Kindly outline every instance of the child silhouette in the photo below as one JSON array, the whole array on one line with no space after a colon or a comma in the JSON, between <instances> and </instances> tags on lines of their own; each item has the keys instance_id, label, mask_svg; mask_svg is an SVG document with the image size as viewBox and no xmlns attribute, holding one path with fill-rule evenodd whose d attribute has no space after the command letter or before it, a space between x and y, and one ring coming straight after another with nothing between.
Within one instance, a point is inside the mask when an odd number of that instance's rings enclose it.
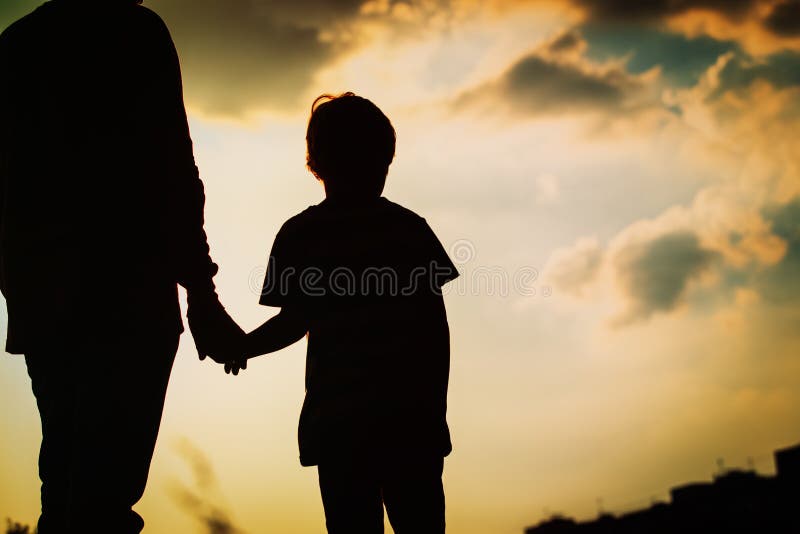
<instances>
[{"instance_id":1,"label":"child silhouette","mask_svg":"<svg viewBox=\"0 0 800 534\"><path fill-rule=\"evenodd\" d=\"M260 304L282 308L280 313L246 336L245 358L279 350L308 335L306 393L299 426L300 461L305 466L316 465L329 534L383 533L383 506L396 533L428 534L445 532L445 506L442 482L443 459L452 450L445 413L449 370L449 333L441 287L459 275L436 236L423 218L381 196L395 149L395 131L389 119L370 101L349 92L336 97L324 95L314 102L307 132L308 168L324 185L326 200L287 220L274 240Z\"/></svg>"}]
</instances>

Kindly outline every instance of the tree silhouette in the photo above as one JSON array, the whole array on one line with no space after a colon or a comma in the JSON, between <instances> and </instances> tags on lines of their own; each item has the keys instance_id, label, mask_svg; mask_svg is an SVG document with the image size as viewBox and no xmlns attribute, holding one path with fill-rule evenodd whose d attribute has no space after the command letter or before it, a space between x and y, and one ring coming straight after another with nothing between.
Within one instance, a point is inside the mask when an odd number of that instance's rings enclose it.
<instances>
[{"instance_id":1,"label":"tree silhouette","mask_svg":"<svg viewBox=\"0 0 800 534\"><path fill-rule=\"evenodd\" d=\"M36 534L36 529L32 530L29 526L18 523L10 519L6 519L7 526L6 529L6 534Z\"/></svg>"}]
</instances>

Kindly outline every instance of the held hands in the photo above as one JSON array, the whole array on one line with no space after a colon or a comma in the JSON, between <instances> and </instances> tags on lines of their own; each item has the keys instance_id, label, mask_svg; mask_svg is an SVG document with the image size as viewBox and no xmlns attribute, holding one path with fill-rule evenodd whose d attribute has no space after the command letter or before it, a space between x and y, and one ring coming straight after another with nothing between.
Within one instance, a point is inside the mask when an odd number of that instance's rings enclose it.
<instances>
[{"instance_id":1,"label":"held hands","mask_svg":"<svg viewBox=\"0 0 800 534\"><path fill-rule=\"evenodd\" d=\"M234 376L238 375L240 370L247 370L247 360L245 357L241 357L237 359L232 359L223 363L226 374L233 374Z\"/></svg>"},{"instance_id":2,"label":"held hands","mask_svg":"<svg viewBox=\"0 0 800 534\"><path fill-rule=\"evenodd\" d=\"M205 302L198 302L190 299L187 316L190 328L200 360L210 357L215 362L224 365L225 373L237 375L241 369L246 369L247 362L244 349L246 334L235 322L216 299Z\"/></svg>"}]
</instances>

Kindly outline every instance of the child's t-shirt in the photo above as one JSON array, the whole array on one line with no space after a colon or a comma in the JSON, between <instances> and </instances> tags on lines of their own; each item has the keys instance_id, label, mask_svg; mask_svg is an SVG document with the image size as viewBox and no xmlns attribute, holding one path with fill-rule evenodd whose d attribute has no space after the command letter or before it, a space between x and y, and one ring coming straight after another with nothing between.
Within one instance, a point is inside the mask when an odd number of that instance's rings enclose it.
<instances>
[{"instance_id":1,"label":"child's t-shirt","mask_svg":"<svg viewBox=\"0 0 800 534\"><path fill-rule=\"evenodd\" d=\"M300 461L305 466L346 456L423 455L447 455L452 450L446 419L446 403L449 369L449 331L440 288L459 273L424 218L382 197L356 205L336 203L328 199L285 222L275 239L260 300L262 305L295 308L308 320L306 376L306 395L299 423Z\"/></svg>"}]
</instances>

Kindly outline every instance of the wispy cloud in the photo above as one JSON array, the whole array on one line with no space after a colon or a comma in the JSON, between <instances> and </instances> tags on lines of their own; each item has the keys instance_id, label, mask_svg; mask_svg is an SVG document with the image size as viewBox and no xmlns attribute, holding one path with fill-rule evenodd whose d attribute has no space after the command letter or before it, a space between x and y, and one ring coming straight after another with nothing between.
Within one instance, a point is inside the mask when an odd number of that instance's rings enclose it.
<instances>
[{"instance_id":1,"label":"wispy cloud","mask_svg":"<svg viewBox=\"0 0 800 534\"><path fill-rule=\"evenodd\" d=\"M596 238L581 238L572 246L559 249L553 253L545 270L547 280L555 285L558 290L576 296L583 296L585 291L596 279L602 266L604 251Z\"/></svg>"},{"instance_id":2,"label":"wispy cloud","mask_svg":"<svg viewBox=\"0 0 800 534\"><path fill-rule=\"evenodd\" d=\"M207 534L243 534L244 532L232 521L230 512L223 503L220 494L218 480L211 464L206 455L190 441L185 437L176 442L174 449L178 454L189 466L192 476L192 482L191 487L176 480L172 481L169 487L170 496L180 508L193 517L200 523Z\"/></svg>"}]
</instances>

